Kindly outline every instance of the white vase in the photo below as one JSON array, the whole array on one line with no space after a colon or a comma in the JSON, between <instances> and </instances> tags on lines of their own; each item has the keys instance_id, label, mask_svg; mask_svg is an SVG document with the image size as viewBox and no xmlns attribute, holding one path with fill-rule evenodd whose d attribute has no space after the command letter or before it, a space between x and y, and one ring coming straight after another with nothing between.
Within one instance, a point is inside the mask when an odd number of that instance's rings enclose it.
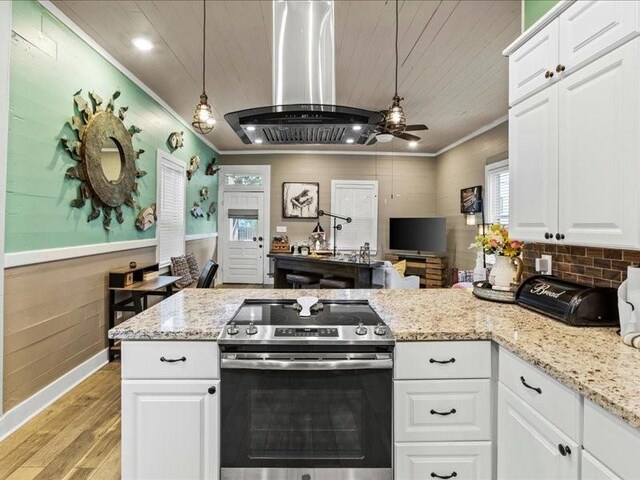
<instances>
[{"instance_id":1,"label":"white vase","mask_svg":"<svg viewBox=\"0 0 640 480\"><path fill-rule=\"evenodd\" d=\"M513 285L517 285L519 283L522 272L522 260L518 257L509 257L497 255L495 264L494 265L489 276L489 280L495 290L502 290L504 291L511 290Z\"/></svg>"}]
</instances>

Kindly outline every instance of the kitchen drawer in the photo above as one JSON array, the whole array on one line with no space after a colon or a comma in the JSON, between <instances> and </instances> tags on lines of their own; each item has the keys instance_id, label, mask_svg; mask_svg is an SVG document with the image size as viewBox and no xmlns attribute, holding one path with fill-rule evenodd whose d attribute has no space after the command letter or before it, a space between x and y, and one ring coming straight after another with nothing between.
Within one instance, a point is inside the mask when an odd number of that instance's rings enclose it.
<instances>
[{"instance_id":1,"label":"kitchen drawer","mask_svg":"<svg viewBox=\"0 0 640 480\"><path fill-rule=\"evenodd\" d=\"M398 379L426 379L491 378L491 343L487 341L429 341L423 342L398 343L395 348L394 377Z\"/></svg>"},{"instance_id":2,"label":"kitchen drawer","mask_svg":"<svg viewBox=\"0 0 640 480\"><path fill-rule=\"evenodd\" d=\"M573 440L578 440L579 436L580 417L582 413L581 400L580 395L561 384L548 375L525 362L503 348L500 348L499 359L499 380L512 391Z\"/></svg>"},{"instance_id":3,"label":"kitchen drawer","mask_svg":"<svg viewBox=\"0 0 640 480\"><path fill-rule=\"evenodd\" d=\"M394 382L394 410L395 442L484 440L491 440L491 380L403 380Z\"/></svg>"},{"instance_id":4,"label":"kitchen drawer","mask_svg":"<svg viewBox=\"0 0 640 480\"><path fill-rule=\"evenodd\" d=\"M582 452L582 473L581 480L623 480L585 450L584 449Z\"/></svg>"},{"instance_id":5,"label":"kitchen drawer","mask_svg":"<svg viewBox=\"0 0 640 480\"><path fill-rule=\"evenodd\" d=\"M590 401L586 399L584 411L584 448L616 474L624 479L637 479L640 475L640 431L636 429L610 413L597 406Z\"/></svg>"},{"instance_id":6,"label":"kitchen drawer","mask_svg":"<svg viewBox=\"0 0 640 480\"><path fill-rule=\"evenodd\" d=\"M565 75L569 73L586 62L612 49L631 38L637 35L637 17L638 3L626 0L578 0L559 16L559 29L560 63L566 67Z\"/></svg>"},{"instance_id":7,"label":"kitchen drawer","mask_svg":"<svg viewBox=\"0 0 640 480\"><path fill-rule=\"evenodd\" d=\"M122 341L122 379L219 379L218 354L217 342L170 341Z\"/></svg>"},{"instance_id":8,"label":"kitchen drawer","mask_svg":"<svg viewBox=\"0 0 640 480\"><path fill-rule=\"evenodd\" d=\"M558 63L559 54L558 41L558 20L554 20L521 46L509 56L509 106L513 106L524 98L554 81L557 77L555 70ZM552 72L554 76L548 77L548 72Z\"/></svg>"},{"instance_id":9,"label":"kitchen drawer","mask_svg":"<svg viewBox=\"0 0 640 480\"><path fill-rule=\"evenodd\" d=\"M415 443L395 445L395 480L429 480L441 478L454 478L458 480L490 480L492 476L492 467L491 442L453 442L449 443Z\"/></svg>"}]
</instances>

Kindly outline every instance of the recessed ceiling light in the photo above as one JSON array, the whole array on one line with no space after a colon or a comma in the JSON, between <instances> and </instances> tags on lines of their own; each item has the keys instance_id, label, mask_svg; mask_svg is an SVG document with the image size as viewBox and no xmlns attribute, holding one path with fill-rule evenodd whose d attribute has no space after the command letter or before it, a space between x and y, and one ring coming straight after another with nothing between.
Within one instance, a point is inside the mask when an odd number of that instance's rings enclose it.
<instances>
[{"instance_id":1,"label":"recessed ceiling light","mask_svg":"<svg viewBox=\"0 0 640 480\"><path fill-rule=\"evenodd\" d=\"M346 138L346 143L350 144L354 143L354 139L350 138L348 138L347 140Z\"/></svg>"},{"instance_id":2,"label":"recessed ceiling light","mask_svg":"<svg viewBox=\"0 0 640 480\"><path fill-rule=\"evenodd\" d=\"M363 128L359 125L355 125L351 128L355 131L359 131Z\"/></svg>"},{"instance_id":3,"label":"recessed ceiling light","mask_svg":"<svg viewBox=\"0 0 640 480\"><path fill-rule=\"evenodd\" d=\"M256 127L254 126L248 126L247 129L247 131L255 131L256 129Z\"/></svg>"},{"instance_id":4,"label":"recessed ceiling light","mask_svg":"<svg viewBox=\"0 0 640 480\"><path fill-rule=\"evenodd\" d=\"M414 148L417 146L418 142L416 141L410 141L409 143L409 147Z\"/></svg>"},{"instance_id":5,"label":"recessed ceiling light","mask_svg":"<svg viewBox=\"0 0 640 480\"><path fill-rule=\"evenodd\" d=\"M257 144L262 144L263 142L264 141L260 138L258 138L253 141Z\"/></svg>"},{"instance_id":6,"label":"recessed ceiling light","mask_svg":"<svg viewBox=\"0 0 640 480\"><path fill-rule=\"evenodd\" d=\"M153 44L148 39L140 37L137 37L132 40L133 45L138 49L142 51L148 51L152 49L153 48Z\"/></svg>"}]
</instances>

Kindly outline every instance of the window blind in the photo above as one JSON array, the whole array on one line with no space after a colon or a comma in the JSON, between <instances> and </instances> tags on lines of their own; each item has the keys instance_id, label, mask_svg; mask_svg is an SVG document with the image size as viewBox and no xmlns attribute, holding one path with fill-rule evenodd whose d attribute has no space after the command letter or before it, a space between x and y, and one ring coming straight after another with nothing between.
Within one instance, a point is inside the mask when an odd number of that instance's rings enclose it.
<instances>
[{"instance_id":1,"label":"window blind","mask_svg":"<svg viewBox=\"0 0 640 480\"><path fill-rule=\"evenodd\" d=\"M338 240L337 245L339 250L357 250L368 241L374 253L377 249L378 213L378 181L354 181L332 180L332 191L331 212L338 215L353 218L351 223L342 225L342 230L338 232Z\"/></svg>"},{"instance_id":2,"label":"window blind","mask_svg":"<svg viewBox=\"0 0 640 480\"><path fill-rule=\"evenodd\" d=\"M165 155L159 155L158 162L158 205L157 209L158 221L157 227L158 239L157 259L161 267L168 265L172 256L179 256L185 254L185 198L186 178L185 165L181 162L173 159Z\"/></svg>"},{"instance_id":3,"label":"window blind","mask_svg":"<svg viewBox=\"0 0 640 480\"><path fill-rule=\"evenodd\" d=\"M487 219L489 223L499 223L505 225L509 225L509 174L508 164L492 168L487 167L487 180L488 190L487 194L488 204L488 217Z\"/></svg>"}]
</instances>

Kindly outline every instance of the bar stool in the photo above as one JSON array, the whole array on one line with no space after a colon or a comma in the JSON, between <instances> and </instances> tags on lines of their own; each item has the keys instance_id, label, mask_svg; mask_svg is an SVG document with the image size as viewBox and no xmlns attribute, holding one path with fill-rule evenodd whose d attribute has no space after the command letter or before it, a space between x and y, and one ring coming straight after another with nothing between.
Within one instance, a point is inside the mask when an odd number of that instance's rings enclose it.
<instances>
[{"instance_id":1,"label":"bar stool","mask_svg":"<svg viewBox=\"0 0 640 480\"><path fill-rule=\"evenodd\" d=\"M320 279L320 288L331 289L346 289L353 288L353 280L347 278L333 277L329 277Z\"/></svg>"},{"instance_id":2,"label":"bar stool","mask_svg":"<svg viewBox=\"0 0 640 480\"><path fill-rule=\"evenodd\" d=\"M318 284L319 276L313 274L294 272L286 275L287 282L292 283L293 289L308 288L314 286Z\"/></svg>"}]
</instances>

